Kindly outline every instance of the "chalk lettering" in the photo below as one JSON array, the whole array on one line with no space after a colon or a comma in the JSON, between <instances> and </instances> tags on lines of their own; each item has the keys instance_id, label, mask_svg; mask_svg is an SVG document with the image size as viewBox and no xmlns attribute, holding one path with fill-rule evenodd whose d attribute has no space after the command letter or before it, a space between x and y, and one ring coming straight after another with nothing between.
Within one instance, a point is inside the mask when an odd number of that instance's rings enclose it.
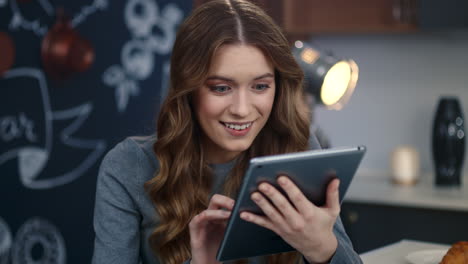
<instances>
[{"instance_id":1,"label":"chalk lettering","mask_svg":"<svg viewBox=\"0 0 468 264\"><path fill-rule=\"evenodd\" d=\"M0 139L5 142L8 142L12 140L25 137L29 142L37 142L37 137L33 130L34 130L34 124L32 120L28 119L24 113L20 113L17 117L15 116L10 116L0 117Z\"/></svg>"}]
</instances>

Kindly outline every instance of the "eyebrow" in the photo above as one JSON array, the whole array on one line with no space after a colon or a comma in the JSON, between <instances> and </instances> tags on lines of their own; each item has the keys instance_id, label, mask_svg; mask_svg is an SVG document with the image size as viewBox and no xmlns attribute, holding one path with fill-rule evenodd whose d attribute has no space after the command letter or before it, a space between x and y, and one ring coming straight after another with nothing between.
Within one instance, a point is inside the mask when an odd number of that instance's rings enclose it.
<instances>
[{"instance_id":1,"label":"eyebrow","mask_svg":"<svg viewBox=\"0 0 468 264\"><path fill-rule=\"evenodd\" d=\"M215 75L207 77L207 80L222 80L227 82L236 83L236 81L232 79L226 77ZM264 74L254 78L254 80L257 80L269 77L273 78L275 76L271 73L266 73Z\"/></svg>"}]
</instances>

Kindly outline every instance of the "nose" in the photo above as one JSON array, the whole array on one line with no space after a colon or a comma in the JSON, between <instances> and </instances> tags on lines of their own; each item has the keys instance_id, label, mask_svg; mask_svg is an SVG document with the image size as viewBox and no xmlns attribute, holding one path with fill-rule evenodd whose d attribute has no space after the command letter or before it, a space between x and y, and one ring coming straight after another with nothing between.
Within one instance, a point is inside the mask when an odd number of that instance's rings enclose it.
<instances>
[{"instance_id":1,"label":"nose","mask_svg":"<svg viewBox=\"0 0 468 264\"><path fill-rule=\"evenodd\" d=\"M240 88L234 93L232 102L230 106L229 110L231 114L241 118L244 117L248 116L250 112L251 100L251 99L247 91L247 89Z\"/></svg>"}]
</instances>

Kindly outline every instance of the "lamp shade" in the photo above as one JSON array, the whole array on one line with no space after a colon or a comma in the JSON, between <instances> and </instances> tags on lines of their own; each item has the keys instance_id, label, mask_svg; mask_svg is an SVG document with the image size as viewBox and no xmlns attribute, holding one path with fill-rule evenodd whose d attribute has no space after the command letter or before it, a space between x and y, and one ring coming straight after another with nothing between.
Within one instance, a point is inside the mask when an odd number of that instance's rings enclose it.
<instances>
[{"instance_id":1,"label":"lamp shade","mask_svg":"<svg viewBox=\"0 0 468 264\"><path fill-rule=\"evenodd\" d=\"M295 41L292 52L297 61L304 72L305 76L305 88L307 92L313 95L317 102L327 107L328 109L339 110L346 104L354 91L358 78L358 66L353 60L347 59L339 59L330 55L323 55L318 51L302 41Z\"/></svg>"}]
</instances>

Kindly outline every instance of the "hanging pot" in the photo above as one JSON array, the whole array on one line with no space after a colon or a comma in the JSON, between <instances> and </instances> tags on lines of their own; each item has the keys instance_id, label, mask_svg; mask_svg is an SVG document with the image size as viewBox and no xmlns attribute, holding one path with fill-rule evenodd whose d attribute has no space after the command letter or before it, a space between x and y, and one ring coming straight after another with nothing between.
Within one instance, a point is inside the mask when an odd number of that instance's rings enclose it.
<instances>
[{"instance_id":1,"label":"hanging pot","mask_svg":"<svg viewBox=\"0 0 468 264\"><path fill-rule=\"evenodd\" d=\"M88 69L91 65L94 59L94 51L89 41L81 37L72 27L69 19L63 15L63 11L59 11L55 25L49 31L44 38L42 42L41 54L44 67L47 74L56 79L66 79L72 74L78 72L82 72Z\"/></svg>"},{"instance_id":2,"label":"hanging pot","mask_svg":"<svg viewBox=\"0 0 468 264\"><path fill-rule=\"evenodd\" d=\"M6 71L10 69L14 62L15 56L15 48L14 43L12 39L6 32L2 32L0 31L0 76L2 76Z\"/></svg>"}]
</instances>

